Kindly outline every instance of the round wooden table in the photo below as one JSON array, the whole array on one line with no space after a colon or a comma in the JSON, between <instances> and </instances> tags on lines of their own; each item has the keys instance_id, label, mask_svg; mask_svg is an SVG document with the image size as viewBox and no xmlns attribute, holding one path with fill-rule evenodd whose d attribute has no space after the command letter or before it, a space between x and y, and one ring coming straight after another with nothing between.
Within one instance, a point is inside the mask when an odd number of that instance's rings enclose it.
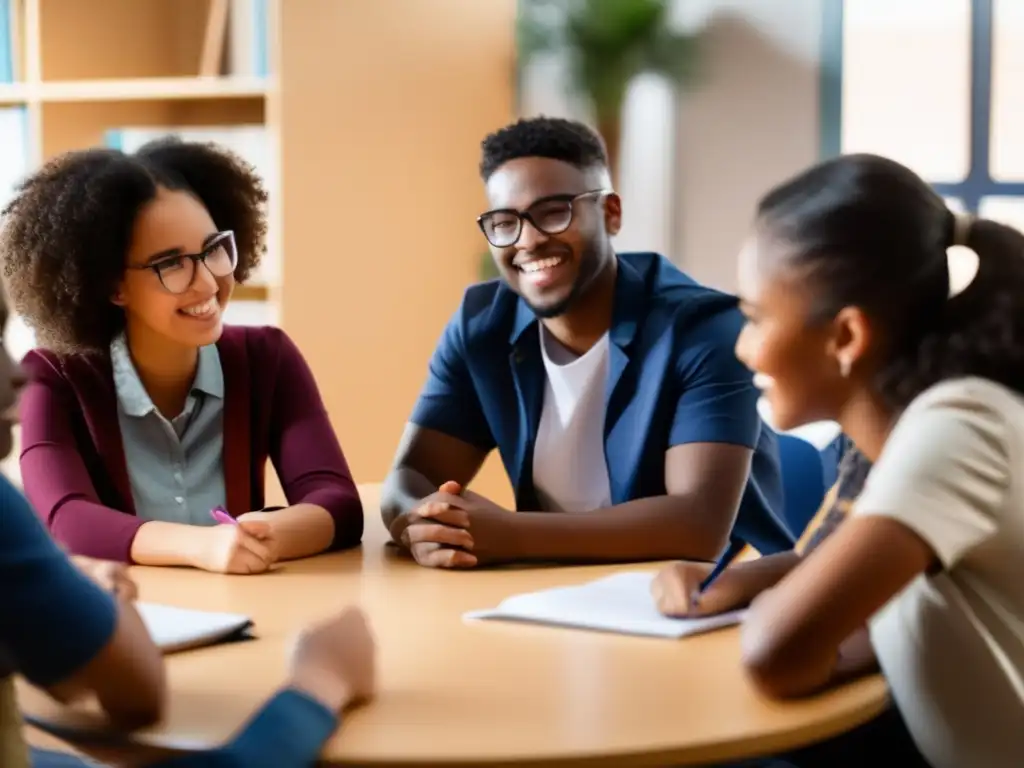
<instances>
[{"instance_id":1,"label":"round wooden table","mask_svg":"<svg viewBox=\"0 0 1024 768\"><path fill-rule=\"evenodd\" d=\"M322 755L328 764L358 766L638 766L703 764L777 752L846 731L880 713L888 698L882 678L871 677L805 701L777 704L754 691L740 668L738 634L735 628L677 641L640 638L502 622L463 622L464 611L492 607L511 594L591 580L617 571L654 569L657 565L504 569L456 572L425 569L411 563L385 544L387 538L372 499L368 497L366 532L362 549L288 563L275 573L258 576L225 576L180 569L134 568L143 600L186 607L246 613L254 619L257 639L168 656L170 694L169 713L161 724L128 736L134 746L184 751L215 747L228 740L285 679L287 646L295 630L352 602L367 609L379 642L379 695L373 703L349 714ZM33 723L77 742L103 732L102 717L88 706L67 709L21 685L22 708Z\"/></svg>"}]
</instances>

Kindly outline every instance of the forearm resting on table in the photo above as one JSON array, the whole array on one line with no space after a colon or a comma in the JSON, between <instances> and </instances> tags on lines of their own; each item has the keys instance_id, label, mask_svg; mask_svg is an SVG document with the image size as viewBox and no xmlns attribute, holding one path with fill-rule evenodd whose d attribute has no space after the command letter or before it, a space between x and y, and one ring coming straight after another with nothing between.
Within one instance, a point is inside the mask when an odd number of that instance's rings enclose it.
<instances>
[{"instance_id":1,"label":"forearm resting on table","mask_svg":"<svg viewBox=\"0 0 1024 768\"><path fill-rule=\"evenodd\" d=\"M162 655L151 638L134 605L126 601L119 601L117 622L113 636L94 658L72 677L49 688L50 695L65 703L70 703L91 692L95 695L102 709L117 726L127 728L141 727L157 720L162 716L166 700L166 674Z\"/></svg>"},{"instance_id":2,"label":"forearm resting on table","mask_svg":"<svg viewBox=\"0 0 1024 768\"><path fill-rule=\"evenodd\" d=\"M803 697L876 670L877 663L867 628L863 626L850 633L839 644L821 637L827 630L821 626L819 614L794 618L779 590L786 589L785 583L767 592L752 604L741 630L742 663L757 687L769 696L781 699Z\"/></svg>"},{"instance_id":3,"label":"forearm resting on table","mask_svg":"<svg viewBox=\"0 0 1024 768\"><path fill-rule=\"evenodd\" d=\"M879 666L870 638L869 630L865 627L853 633L840 647L838 657L833 674L833 682L838 683L877 671Z\"/></svg>"},{"instance_id":4,"label":"forearm resting on table","mask_svg":"<svg viewBox=\"0 0 1024 768\"><path fill-rule=\"evenodd\" d=\"M732 516L693 511L700 504L682 496L661 496L630 501L613 507L580 513L516 512L515 530L520 559L540 561L615 562L669 559L714 560L727 545Z\"/></svg>"},{"instance_id":5,"label":"forearm resting on table","mask_svg":"<svg viewBox=\"0 0 1024 768\"><path fill-rule=\"evenodd\" d=\"M299 503L267 514L275 535L279 549L278 557L283 560L300 558L323 552L332 544L335 534L335 520L326 509L318 505L305 503Z\"/></svg>"},{"instance_id":6,"label":"forearm resting on table","mask_svg":"<svg viewBox=\"0 0 1024 768\"><path fill-rule=\"evenodd\" d=\"M333 710L301 689L292 687L281 690L262 707L232 742L213 751L181 757L158 763L153 768L278 768L282 766L310 766L315 763L324 744L338 727L339 719Z\"/></svg>"},{"instance_id":7,"label":"forearm resting on table","mask_svg":"<svg viewBox=\"0 0 1024 768\"><path fill-rule=\"evenodd\" d=\"M425 497L429 496L438 490L438 485L432 482L421 473L409 467L399 466L390 472L381 489L381 512L384 525L389 529L398 517L415 509Z\"/></svg>"},{"instance_id":8,"label":"forearm resting on table","mask_svg":"<svg viewBox=\"0 0 1024 768\"><path fill-rule=\"evenodd\" d=\"M194 566L198 558L204 531L202 527L187 524L158 521L149 521L139 527L132 542L130 553L133 562L140 565L161 566Z\"/></svg>"},{"instance_id":9,"label":"forearm resting on table","mask_svg":"<svg viewBox=\"0 0 1024 768\"><path fill-rule=\"evenodd\" d=\"M740 586L740 590L745 597L744 602L749 602L765 591L775 586L801 562L801 556L796 552L791 550L785 552L759 557L755 559L739 563L728 568L729 577L735 580Z\"/></svg>"},{"instance_id":10,"label":"forearm resting on table","mask_svg":"<svg viewBox=\"0 0 1024 768\"><path fill-rule=\"evenodd\" d=\"M807 648L804 652L785 658L781 658L763 665L746 663L748 670L754 673L755 680L762 690L775 698L784 699L814 695L826 689L877 671L878 664L867 628L862 628L852 634L831 654L818 648Z\"/></svg>"}]
</instances>

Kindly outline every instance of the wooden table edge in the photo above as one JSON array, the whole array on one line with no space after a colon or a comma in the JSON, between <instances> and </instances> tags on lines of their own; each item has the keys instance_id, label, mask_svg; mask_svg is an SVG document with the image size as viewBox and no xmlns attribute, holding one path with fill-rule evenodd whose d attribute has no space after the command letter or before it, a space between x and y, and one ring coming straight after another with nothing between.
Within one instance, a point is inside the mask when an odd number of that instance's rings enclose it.
<instances>
[{"instance_id":1,"label":"wooden table edge","mask_svg":"<svg viewBox=\"0 0 1024 768\"><path fill-rule=\"evenodd\" d=\"M824 741L850 731L880 715L892 703L886 687L882 696L871 698L855 709L846 710L825 722L814 722L793 730L767 736L760 734L742 739L702 744L698 747L673 748L655 747L651 749L599 754L585 754L513 758L449 757L434 755L424 760L375 759L356 755L351 758L319 759L318 765L352 768L465 768L484 765L488 768L619 768L627 763L631 768L656 768L666 766L697 766L755 758L767 758ZM127 761L127 765L146 765L153 761L198 753L194 749L174 744L165 739L133 739L123 732L78 728L54 723L27 714L23 717L27 724L61 740L95 759ZM885 685L882 675L877 673L848 685Z\"/></svg>"}]
</instances>

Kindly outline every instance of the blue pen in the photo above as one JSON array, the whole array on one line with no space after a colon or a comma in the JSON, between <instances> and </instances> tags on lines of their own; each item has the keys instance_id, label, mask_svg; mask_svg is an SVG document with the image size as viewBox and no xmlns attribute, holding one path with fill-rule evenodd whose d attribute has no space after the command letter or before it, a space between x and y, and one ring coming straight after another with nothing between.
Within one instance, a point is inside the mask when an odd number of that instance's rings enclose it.
<instances>
[{"instance_id":1,"label":"blue pen","mask_svg":"<svg viewBox=\"0 0 1024 768\"><path fill-rule=\"evenodd\" d=\"M696 594L702 594L732 563L744 547L743 543L733 540L722 557L716 564L711 572L701 583Z\"/></svg>"}]
</instances>

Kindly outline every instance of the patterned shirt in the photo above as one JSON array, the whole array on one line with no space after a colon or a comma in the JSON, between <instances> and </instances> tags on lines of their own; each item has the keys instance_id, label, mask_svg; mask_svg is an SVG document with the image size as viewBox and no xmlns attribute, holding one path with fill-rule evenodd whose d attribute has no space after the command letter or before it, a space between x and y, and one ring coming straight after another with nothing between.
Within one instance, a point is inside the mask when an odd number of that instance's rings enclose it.
<instances>
[{"instance_id":1,"label":"patterned shirt","mask_svg":"<svg viewBox=\"0 0 1024 768\"><path fill-rule=\"evenodd\" d=\"M872 466L871 462L851 443L841 462L837 481L827 495L818 512L808 526L795 548L801 556L805 556L819 546L838 526L849 514L855 501L862 491Z\"/></svg>"}]
</instances>

